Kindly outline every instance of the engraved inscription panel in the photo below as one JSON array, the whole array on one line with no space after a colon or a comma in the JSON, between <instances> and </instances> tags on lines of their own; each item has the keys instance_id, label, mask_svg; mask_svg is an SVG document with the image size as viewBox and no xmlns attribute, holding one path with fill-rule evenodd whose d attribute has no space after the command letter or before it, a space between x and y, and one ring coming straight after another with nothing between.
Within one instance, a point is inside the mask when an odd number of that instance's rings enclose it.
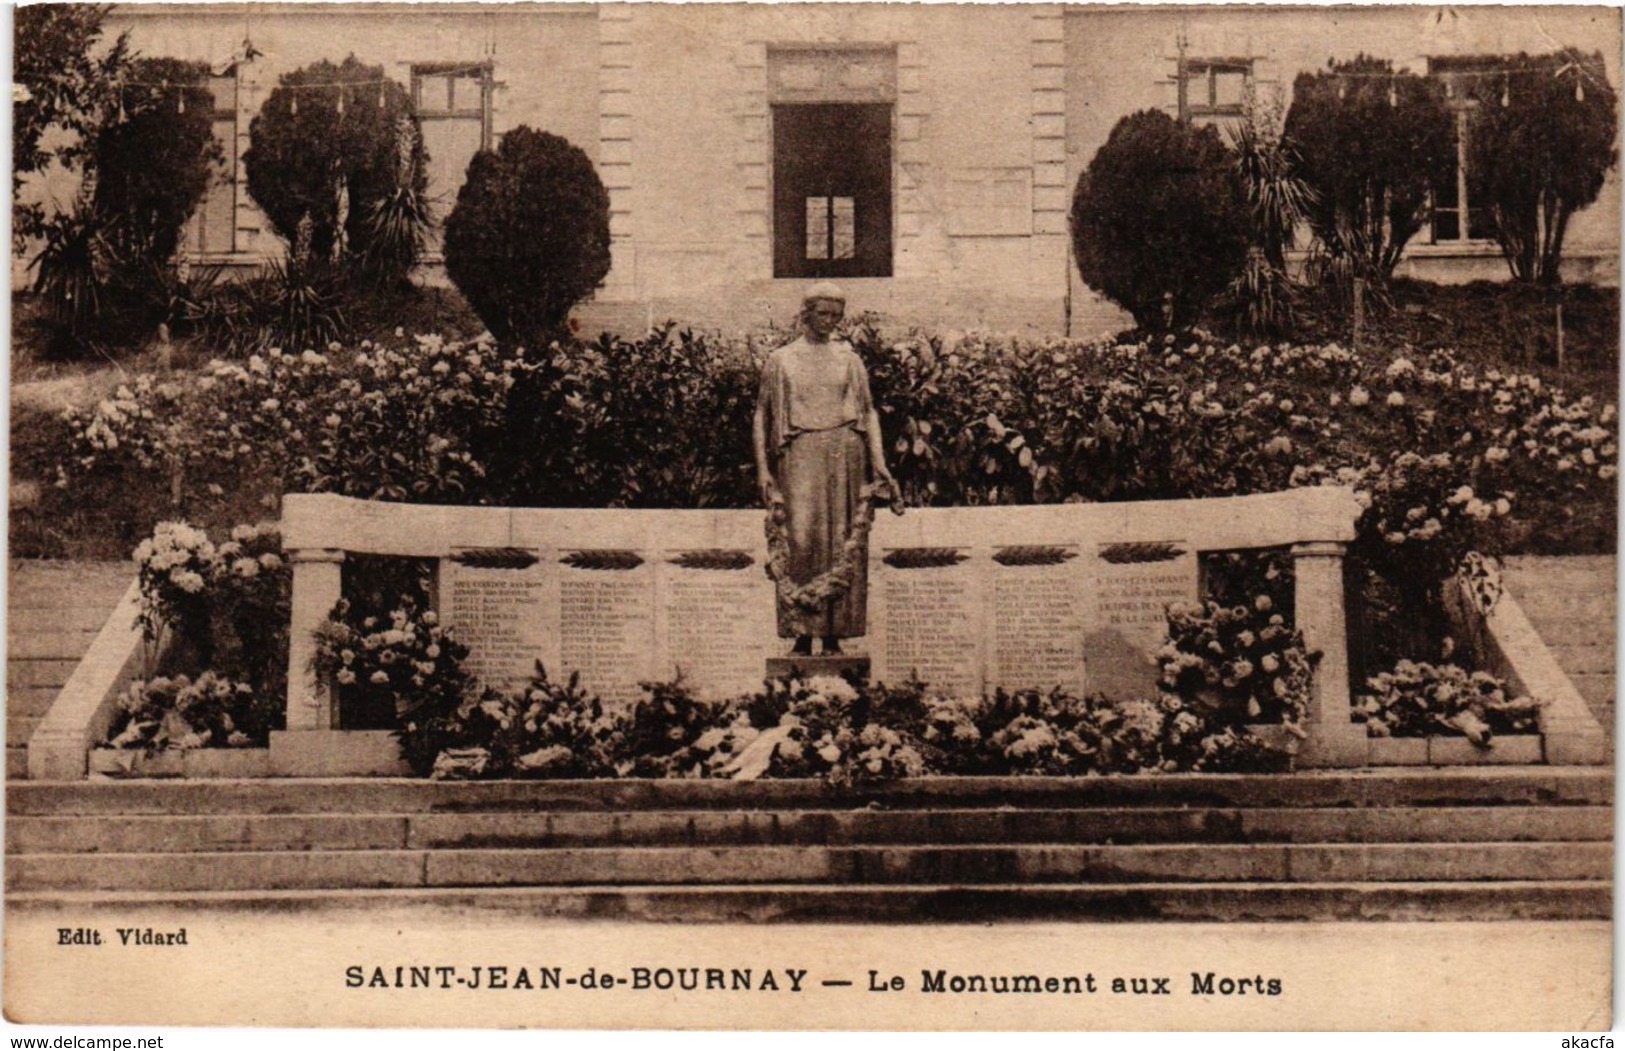
<instances>
[{"instance_id":1,"label":"engraved inscription panel","mask_svg":"<svg viewBox=\"0 0 1625 1051\"><path fill-rule=\"evenodd\" d=\"M991 604L989 687L1050 690L1059 685L1079 694L1085 688L1085 583L1076 558L1045 565L993 565L990 570L993 577Z\"/></svg>"},{"instance_id":2,"label":"engraved inscription panel","mask_svg":"<svg viewBox=\"0 0 1625 1051\"><path fill-rule=\"evenodd\" d=\"M461 641L469 646L470 654L465 666L484 684L503 690L513 689L528 681L547 641L544 614L545 576L540 564L521 568L492 568L471 566L448 560L442 563L443 613Z\"/></svg>"},{"instance_id":3,"label":"engraved inscription panel","mask_svg":"<svg viewBox=\"0 0 1625 1051\"><path fill-rule=\"evenodd\" d=\"M666 675L681 675L702 699L723 699L751 692L761 687L768 646L775 634L772 586L758 569L689 568L665 564L661 612L666 629Z\"/></svg>"},{"instance_id":4,"label":"engraved inscription panel","mask_svg":"<svg viewBox=\"0 0 1625 1051\"><path fill-rule=\"evenodd\" d=\"M627 569L581 569L565 564L559 570L560 665L564 676L580 671L582 685L608 703L633 703L643 695L638 682L650 679L654 646L654 584L650 566Z\"/></svg>"},{"instance_id":5,"label":"engraved inscription panel","mask_svg":"<svg viewBox=\"0 0 1625 1051\"><path fill-rule=\"evenodd\" d=\"M877 655L876 677L899 682L914 673L933 687L954 696L975 697L982 693L982 613L983 593L974 570L954 567L909 568L903 569L880 566L874 586L883 590L883 646Z\"/></svg>"},{"instance_id":6,"label":"engraved inscription panel","mask_svg":"<svg viewBox=\"0 0 1625 1051\"><path fill-rule=\"evenodd\" d=\"M1100 552L1106 556L1095 561L1093 623L1088 639L1089 689L1115 699L1142 697L1154 693L1157 673L1153 656L1166 639L1166 607L1173 602L1192 603L1198 599L1198 575L1196 555L1183 542L1140 546L1143 550L1122 552L1123 545L1104 545Z\"/></svg>"}]
</instances>

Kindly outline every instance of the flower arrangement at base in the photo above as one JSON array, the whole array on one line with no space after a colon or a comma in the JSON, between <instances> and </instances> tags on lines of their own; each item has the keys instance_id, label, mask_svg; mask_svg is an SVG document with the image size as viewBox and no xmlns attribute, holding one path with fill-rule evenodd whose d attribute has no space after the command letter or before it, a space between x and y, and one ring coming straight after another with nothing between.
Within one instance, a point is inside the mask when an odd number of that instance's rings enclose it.
<instances>
[{"instance_id":1,"label":"flower arrangement at base","mask_svg":"<svg viewBox=\"0 0 1625 1051\"><path fill-rule=\"evenodd\" d=\"M1155 725L1146 721L1138 708L1117 705L1097 695L1080 697L1058 688L1049 690L998 691L983 704L979 719L989 757L1003 773L1054 775L1094 773L1135 773L1155 766Z\"/></svg>"},{"instance_id":2,"label":"flower arrangement at base","mask_svg":"<svg viewBox=\"0 0 1625 1051\"><path fill-rule=\"evenodd\" d=\"M701 748L697 742L718 730L718 725L736 714L736 709L726 702L705 702L696 698L680 674L677 679L669 682L646 682L641 684L645 695L635 704L626 720L621 740L626 757L616 764L616 772L623 776L703 776L704 758L711 748Z\"/></svg>"},{"instance_id":3,"label":"flower arrangement at base","mask_svg":"<svg viewBox=\"0 0 1625 1051\"><path fill-rule=\"evenodd\" d=\"M1156 770L1163 772L1246 773L1283 772L1291 768L1294 753L1265 742L1244 725L1227 722L1218 710L1200 702L1191 703L1175 693L1163 693L1153 705L1157 713ZM1286 724L1290 731L1294 724Z\"/></svg>"},{"instance_id":4,"label":"flower arrangement at base","mask_svg":"<svg viewBox=\"0 0 1625 1051\"><path fill-rule=\"evenodd\" d=\"M317 646L313 662L319 681L330 682L362 703L389 707L399 720L403 756L416 774L430 773L442 747L443 728L473 688L473 679L463 666L469 651L450 628L441 624L434 610L420 609L412 597L406 595L386 619L375 616L355 617L350 601L341 599L314 634Z\"/></svg>"},{"instance_id":5,"label":"flower arrangement at base","mask_svg":"<svg viewBox=\"0 0 1625 1051\"><path fill-rule=\"evenodd\" d=\"M530 682L517 691L503 692L488 688L471 692L448 713L425 721L411 732L410 742L420 755L431 760L428 772L433 779L469 779L495 777L564 779L612 777L631 772L617 767L624 750L626 719L617 713L606 712L601 701L580 688L579 676L574 674L564 683L553 682L539 661ZM409 737L403 732L403 755Z\"/></svg>"},{"instance_id":6,"label":"flower arrangement at base","mask_svg":"<svg viewBox=\"0 0 1625 1051\"><path fill-rule=\"evenodd\" d=\"M1225 607L1211 601L1202 605L1174 604L1167 610L1168 640L1156 655L1161 690L1208 709L1230 724L1280 723L1301 731L1312 692L1316 655L1306 649L1301 632L1289 627L1269 596L1260 594L1250 604Z\"/></svg>"},{"instance_id":7,"label":"flower arrangement at base","mask_svg":"<svg viewBox=\"0 0 1625 1051\"><path fill-rule=\"evenodd\" d=\"M1510 696L1506 682L1484 671L1470 673L1455 664L1434 664L1401 660L1391 670L1371 677L1355 706L1355 719L1364 722L1370 737L1419 737L1433 735L1463 736L1480 748L1492 748L1495 733L1535 733L1543 701L1529 696Z\"/></svg>"},{"instance_id":8,"label":"flower arrangement at base","mask_svg":"<svg viewBox=\"0 0 1625 1051\"><path fill-rule=\"evenodd\" d=\"M499 701L511 722L509 733L501 738L501 751L512 756L513 776L564 778L610 777L617 775L617 761L623 753L624 719L615 712L606 712L601 701L582 689L577 672L562 684L552 681L539 661L530 684L516 697L504 697ZM488 714L498 711L489 697L479 707Z\"/></svg>"},{"instance_id":9,"label":"flower arrangement at base","mask_svg":"<svg viewBox=\"0 0 1625 1051\"><path fill-rule=\"evenodd\" d=\"M831 774L846 756L854 729L861 721L858 709L863 702L862 694L844 678L828 676L796 677L766 682L764 691L745 701L750 723L762 732L724 773L738 779L747 780L762 776L785 777L813 777Z\"/></svg>"},{"instance_id":10,"label":"flower arrangement at base","mask_svg":"<svg viewBox=\"0 0 1625 1051\"><path fill-rule=\"evenodd\" d=\"M119 718L106 743L112 748L143 749L150 753L165 749L187 750L208 747L245 747L257 742L239 726L252 721L256 700L251 684L236 682L210 671L192 679L184 675L159 677L131 684L119 700Z\"/></svg>"},{"instance_id":11,"label":"flower arrangement at base","mask_svg":"<svg viewBox=\"0 0 1625 1051\"><path fill-rule=\"evenodd\" d=\"M204 531L181 521L164 521L157 524L152 536L139 544L134 552L142 601L138 622L149 642L156 642L165 628L171 629L199 648L201 658L206 664L212 655L212 637L207 586L219 572L219 559L215 546Z\"/></svg>"},{"instance_id":12,"label":"flower arrangement at base","mask_svg":"<svg viewBox=\"0 0 1625 1051\"><path fill-rule=\"evenodd\" d=\"M1164 718L1160 749L1162 768L1196 770L1267 769L1283 767L1290 756L1268 746L1245 728L1259 724L1280 724L1288 735L1300 740L1307 736L1303 728L1313 690L1316 655L1306 648L1300 631L1289 627L1269 594L1257 594L1249 604L1226 607L1211 601L1201 605L1175 604L1167 610L1169 641L1156 653L1161 694L1158 704Z\"/></svg>"},{"instance_id":13,"label":"flower arrangement at base","mask_svg":"<svg viewBox=\"0 0 1625 1051\"><path fill-rule=\"evenodd\" d=\"M232 683L229 730L211 722L204 740L211 746L266 745L270 731L283 725L291 574L280 552L280 532L275 524L237 525L228 540L216 545L205 532L182 521L164 521L134 549L140 595L139 623L146 646L146 672L151 677L153 703L174 691L176 682L187 684L180 701L185 707L201 701L196 691L206 684L217 694L222 683ZM185 735L163 732L156 747L175 746Z\"/></svg>"}]
</instances>

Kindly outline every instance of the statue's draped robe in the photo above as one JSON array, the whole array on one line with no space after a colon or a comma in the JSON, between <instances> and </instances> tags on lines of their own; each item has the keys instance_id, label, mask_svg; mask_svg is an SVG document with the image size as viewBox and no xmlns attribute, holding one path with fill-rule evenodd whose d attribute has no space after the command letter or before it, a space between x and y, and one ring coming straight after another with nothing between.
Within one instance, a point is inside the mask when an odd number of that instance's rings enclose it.
<instances>
[{"instance_id":1,"label":"statue's draped robe","mask_svg":"<svg viewBox=\"0 0 1625 1051\"><path fill-rule=\"evenodd\" d=\"M816 344L800 339L773 352L762 370L759 404L763 407L772 472L787 505L790 581L806 584L830 569L838 560L860 506L868 465L866 430L872 409L867 373L860 359L844 341ZM860 553L853 584L845 593L811 610L778 600L778 632L781 637L810 636L849 638L866 634L866 551Z\"/></svg>"}]
</instances>

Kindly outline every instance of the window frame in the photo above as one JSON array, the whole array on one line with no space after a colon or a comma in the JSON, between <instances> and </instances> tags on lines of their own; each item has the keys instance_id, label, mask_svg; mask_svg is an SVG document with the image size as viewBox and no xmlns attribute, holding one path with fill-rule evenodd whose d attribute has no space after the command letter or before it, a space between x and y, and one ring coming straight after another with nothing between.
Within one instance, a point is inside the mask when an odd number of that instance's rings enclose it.
<instances>
[{"instance_id":1,"label":"window frame","mask_svg":"<svg viewBox=\"0 0 1625 1051\"><path fill-rule=\"evenodd\" d=\"M898 48L897 42L823 41L769 41L766 45L766 133L761 155L766 171L767 273L773 280L834 279L889 279L897 275L900 228L902 126L899 111ZM806 200L821 196L830 200L831 220L826 239L831 259L807 259L806 230L794 250L781 245L786 169L779 152L781 123L787 112L809 107L842 107L886 110L883 126L873 129L885 138L884 186L871 186L868 192L818 193L810 190L800 202L801 222L806 221ZM833 199L853 197L853 258L837 258ZM873 112L864 120L879 120Z\"/></svg>"},{"instance_id":2,"label":"window frame","mask_svg":"<svg viewBox=\"0 0 1625 1051\"><path fill-rule=\"evenodd\" d=\"M190 261L228 258L241 254L238 245L238 212L242 201L238 189L241 173L241 158L238 148L238 138L241 131L240 106L243 88L240 65L234 63L220 74L210 73L206 81L230 80L229 104L224 107L214 95L212 83L208 84L211 96L210 124L212 137L215 125L230 122L232 131L224 141L218 140L224 156L225 174L219 185L225 188L224 202L230 217L227 247L217 248L205 245L206 216L215 173L211 171L211 184L186 224L187 228L178 253Z\"/></svg>"},{"instance_id":3,"label":"window frame","mask_svg":"<svg viewBox=\"0 0 1625 1051\"><path fill-rule=\"evenodd\" d=\"M495 81L493 60L488 59L474 62L440 61L411 62L408 66L408 93L415 114L421 125L442 121L465 121L477 118L480 123L478 152L493 149L493 120ZM433 221L420 261L435 264L444 262L442 217ZM424 106L424 89L426 81L449 76L449 104L444 107ZM464 79L475 80L474 74L478 74L479 96L477 107L458 108L457 82ZM466 78L452 74L469 74Z\"/></svg>"},{"instance_id":4,"label":"window frame","mask_svg":"<svg viewBox=\"0 0 1625 1051\"><path fill-rule=\"evenodd\" d=\"M898 137L896 105L894 101L838 101L816 102L795 101L770 104L767 136L770 270L773 280L893 278L897 274L897 155ZM799 247L792 250L788 239L782 247L780 189L785 177L778 154L779 126L785 111L815 108L847 107L874 111L885 109L886 141L885 188L879 195L885 201L882 208L871 211L861 199L864 194L803 194L800 214L805 216L805 200L822 196L831 201L841 197L852 197L854 202L853 256L846 258L812 258L807 255L806 231L792 241ZM878 221L884 226L872 234L883 243L873 247L865 233L867 223ZM827 241L833 254L835 228L832 221Z\"/></svg>"},{"instance_id":5,"label":"window frame","mask_svg":"<svg viewBox=\"0 0 1625 1051\"><path fill-rule=\"evenodd\" d=\"M1255 82L1256 71L1253 58L1220 57L1188 59L1184 60L1184 75L1186 106L1188 114L1193 117L1242 116L1244 112L1244 102L1222 103L1217 102L1217 79L1220 74L1239 73L1243 79L1243 96L1247 87ZM1201 86L1203 96L1200 101L1192 97L1191 87L1195 85Z\"/></svg>"},{"instance_id":6,"label":"window frame","mask_svg":"<svg viewBox=\"0 0 1625 1051\"><path fill-rule=\"evenodd\" d=\"M1483 249L1497 245L1493 236L1471 237L1473 204L1468 158L1468 137L1472 112L1481 104L1468 89L1473 78L1480 76L1483 68L1500 64L1497 56L1468 56L1464 57L1429 57L1428 76L1445 84L1450 91L1448 102L1453 114L1456 152L1455 179L1456 204L1443 210L1438 206L1434 192L1430 187L1428 207L1427 246L1440 248ZM1436 216L1441 211L1455 214L1459 236L1452 238L1440 238Z\"/></svg>"},{"instance_id":7,"label":"window frame","mask_svg":"<svg viewBox=\"0 0 1625 1051\"><path fill-rule=\"evenodd\" d=\"M414 62L410 64L408 89L415 113L420 121L447 120L465 120L476 116L481 121L480 150L491 149L494 81L494 65L489 59L477 62ZM456 105L456 82L463 77L450 77L452 91L450 106L445 108L426 107L423 101L423 88L426 80L466 72L477 72L480 89L478 106L460 110Z\"/></svg>"}]
</instances>

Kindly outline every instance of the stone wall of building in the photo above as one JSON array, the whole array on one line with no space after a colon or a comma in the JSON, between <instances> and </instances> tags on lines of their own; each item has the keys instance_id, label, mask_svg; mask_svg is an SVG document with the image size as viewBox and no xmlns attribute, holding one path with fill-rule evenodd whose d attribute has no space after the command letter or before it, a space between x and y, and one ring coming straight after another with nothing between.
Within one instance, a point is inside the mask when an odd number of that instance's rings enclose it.
<instances>
[{"instance_id":1,"label":"stone wall of building","mask_svg":"<svg viewBox=\"0 0 1625 1051\"><path fill-rule=\"evenodd\" d=\"M613 268L603 289L579 311L584 325L634 333L670 317L700 327L738 328L792 322L805 280L774 276L774 105L786 101L777 66L815 49L825 64L853 63L857 94L891 107L890 275L844 278L852 308L945 327L1098 335L1127 326L1128 316L1081 283L1070 257L1066 219L1074 184L1119 118L1138 109L1175 107L1175 58L1181 38L1188 58L1244 60L1258 90L1289 95L1294 75L1361 52L1390 58L1400 67L1425 71L1430 57L1548 51L1568 43L1602 50L1610 83L1620 85L1620 13L1609 8L1167 8L865 4L730 5L126 5L113 9L107 35L128 30L139 53L205 61L223 71L252 43L258 56L238 63L236 157L249 147L249 124L281 74L315 61L355 55L406 85L416 66L490 63L494 83L489 112L491 140L520 123L561 134L592 156L612 196ZM1571 222L1564 255L1570 279L1618 283L1619 184L1616 172L1596 203ZM1414 240L1400 273L1436 281L1503 280L1507 271L1493 242L1432 243L1426 232ZM233 250L221 260L250 265L284 250L247 194L245 171L235 166ZM31 179L25 197L72 201L73 178ZM26 261L13 258L13 288L27 284ZM444 273L431 258L422 279L443 284ZM457 189L442 172L442 211Z\"/></svg>"}]
</instances>

